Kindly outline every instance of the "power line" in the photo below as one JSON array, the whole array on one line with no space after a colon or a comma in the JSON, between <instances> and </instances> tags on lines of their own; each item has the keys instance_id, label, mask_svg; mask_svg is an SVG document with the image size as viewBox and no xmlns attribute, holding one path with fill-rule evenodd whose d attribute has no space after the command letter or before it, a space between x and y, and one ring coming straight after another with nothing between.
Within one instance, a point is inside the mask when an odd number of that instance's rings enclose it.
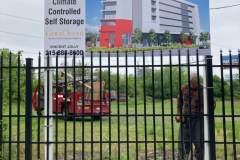
<instances>
[{"instance_id":1,"label":"power line","mask_svg":"<svg viewBox=\"0 0 240 160\"><path fill-rule=\"evenodd\" d=\"M29 8L40 9L41 9L41 8L33 6L27 5L22 5L24 4L14 2L14 3L4 0L0 0L0 2L2 2L7 3L12 5L13 4L17 6L21 6Z\"/></svg>"},{"instance_id":2,"label":"power line","mask_svg":"<svg viewBox=\"0 0 240 160\"><path fill-rule=\"evenodd\" d=\"M239 50L236 48L227 46L219 44L211 43L211 45L213 45L227 48L232 49L234 49Z\"/></svg>"},{"instance_id":3,"label":"power line","mask_svg":"<svg viewBox=\"0 0 240 160\"><path fill-rule=\"evenodd\" d=\"M16 18L27 20L39 22L43 23L43 21L33 19L21 17L12 15L4 14L5 13L0 13L0 15L2 15Z\"/></svg>"},{"instance_id":4,"label":"power line","mask_svg":"<svg viewBox=\"0 0 240 160\"><path fill-rule=\"evenodd\" d=\"M27 37L36 38L43 39L43 37L41 37L29 35L22 34L10 32L2 31L0 31L2 33L10 34L15 35L23 36Z\"/></svg>"},{"instance_id":5,"label":"power line","mask_svg":"<svg viewBox=\"0 0 240 160\"><path fill-rule=\"evenodd\" d=\"M233 7L240 6L240 4L235 4L237 5L225 6L221 7L211 8L209 9L215 9L213 10L218 9L230 8Z\"/></svg>"}]
</instances>

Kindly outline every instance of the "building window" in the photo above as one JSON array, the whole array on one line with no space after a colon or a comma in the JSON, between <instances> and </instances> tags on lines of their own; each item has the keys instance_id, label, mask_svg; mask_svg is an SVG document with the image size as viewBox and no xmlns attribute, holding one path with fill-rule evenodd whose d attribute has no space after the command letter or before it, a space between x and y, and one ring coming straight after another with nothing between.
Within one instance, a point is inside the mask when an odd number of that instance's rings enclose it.
<instances>
[{"instance_id":1,"label":"building window","mask_svg":"<svg viewBox=\"0 0 240 160\"><path fill-rule=\"evenodd\" d=\"M105 12L103 15L103 19L116 19L116 12L112 11L114 12L111 11L107 11L109 12Z\"/></svg>"},{"instance_id":2,"label":"building window","mask_svg":"<svg viewBox=\"0 0 240 160\"><path fill-rule=\"evenodd\" d=\"M108 22L102 22L102 26L111 26L116 25L116 22L114 21L110 21Z\"/></svg>"},{"instance_id":3,"label":"building window","mask_svg":"<svg viewBox=\"0 0 240 160\"><path fill-rule=\"evenodd\" d=\"M129 33L123 33L122 36L122 43L123 47L130 46L131 44L131 34Z\"/></svg>"},{"instance_id":4,"label":"building window","mask_svg":"<svg viewBox=\"0 0 240 160\"><path fill-rule=\"evenodd\" d=\"M116 10L116 2L110 3L112 2L108 3L105 3L104 8L104 10Z\"/></svg>"},{"instance_id":5,"label":"building window","mask_svg":"<svg viewBox=\"0 0 240 160\"><path fill-rule=\"evenodd\" d=\"M152 16L152 23L156 23L156 17L154 16Z\"/></svg>"},{"instance_id":6,"label":"building window","mask_svg":"<svg viewBox=\"0 0 240 160\"><path fill-rule=\"evenodd\" d=\"M114 33L110 33L109 36L109 46L110 48L114 48L115 46L115 34Z\"/></svg>"}]
</instances>

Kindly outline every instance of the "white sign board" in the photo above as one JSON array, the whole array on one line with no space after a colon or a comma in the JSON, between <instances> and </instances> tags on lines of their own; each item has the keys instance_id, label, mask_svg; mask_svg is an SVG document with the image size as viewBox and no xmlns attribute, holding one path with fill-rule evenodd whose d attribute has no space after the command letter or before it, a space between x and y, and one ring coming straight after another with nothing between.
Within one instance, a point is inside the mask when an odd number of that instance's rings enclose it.
<instances>
[{"instance_id":1,"label":"white sign board","mask_svg":"<svg viewBox=\"0 0 240 160\"><path fill-rule=\"evenodd\" d=\"M45 0L45 17L44 38L44 42L45 56L54 57L58 56L63 58L66 54L68 57L73 57L73 55L80 56L84 54L85 50L85 0Z\"/></svg>"}]
</instances>

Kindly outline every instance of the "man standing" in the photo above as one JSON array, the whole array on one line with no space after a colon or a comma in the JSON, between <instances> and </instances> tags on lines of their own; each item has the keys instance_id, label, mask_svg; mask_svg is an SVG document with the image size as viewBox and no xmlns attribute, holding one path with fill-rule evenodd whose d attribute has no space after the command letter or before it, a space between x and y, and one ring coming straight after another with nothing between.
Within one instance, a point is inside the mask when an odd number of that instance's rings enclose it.
<instances>
[{"instance_id":1,"label":"man standing","mask_svg":"<svg viewBox=\"0 0 240 160\"><path fill-rule=\"evenodd\" d=\"M179 136L178 138L180 142L178 144L178 160L187 159L191 149L189 145L193 142L195 146L195 156L197 160L202 160L204 156L203 147L203 143L199 140L203 141L204 135L204 126L203 116L204 112L203 105L203 86L197 78L197 73L193 71L190 75L190 84L186 84L182 87L180 95L178 97L177 112L178 116L176 116L176 121L181 123L179 130Z\"/></svg>"}]
</instances>

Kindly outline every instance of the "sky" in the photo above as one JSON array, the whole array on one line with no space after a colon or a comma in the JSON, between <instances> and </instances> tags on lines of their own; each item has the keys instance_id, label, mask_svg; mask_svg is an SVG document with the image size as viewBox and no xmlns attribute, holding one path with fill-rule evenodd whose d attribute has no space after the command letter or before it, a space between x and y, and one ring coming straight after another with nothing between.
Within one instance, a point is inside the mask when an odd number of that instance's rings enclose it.
<instances>
[{"instance_id":1,"label":"sky","mask_svg":"<svg viewBox=\"0 0 240 160\"><path fill-rule=\"evenodd\" d=\"M204 32L209 32L210 30L210 22L209 17L210 19L209 12L209 0L187 0L187 1L197 4L199 9L200 22L201 26L201 30Z\"/></svg>"},{"instance_id":2,"label":"sky","mask_svg":"<svg viewBox=\"0 0 240 160\"><path fill-rule=\"evenodd\" d=\"M0 0L0 48L8 48L15 52L19 50L24 50L24 57L31 57L35 58L38 51L43 52L44 48L43 34L44 30L44 0ZM227 54L229 49L232 49L234 54L237 54L237 51L240 47L240 21L237 15L240 15L240 5L235 7L220 9L210 9L210 26L212 50L212 54L218 56L219 54L219 50L223 48L224 54ZM88 31L95 30L100 24L99 20L101 17L101 13L100 11L102 8L100 0L87 0L86 6L87 14L86 12L87 26ZM188 0L191 2L195 3L199 5L201 26L202 29L208 31L209 29L208 19L209 17L208 12L208 0ZM210 8L213 8L232 5L239 4L240 2L239 0L210 0Z\"/></svg>"},{"instance_id":3,"label":"sky","mask_svg":"<svg viewBox=\"0 0 240 160\"><path fill-rule=\"evenodd\" d=\"M86 2L86 19L87 19L86 23L91 26L99 26L101 25L100 20L102 17L101 11L102 9L102 5L100 0L90 0Z\"/></svg>"}]
</instances>

